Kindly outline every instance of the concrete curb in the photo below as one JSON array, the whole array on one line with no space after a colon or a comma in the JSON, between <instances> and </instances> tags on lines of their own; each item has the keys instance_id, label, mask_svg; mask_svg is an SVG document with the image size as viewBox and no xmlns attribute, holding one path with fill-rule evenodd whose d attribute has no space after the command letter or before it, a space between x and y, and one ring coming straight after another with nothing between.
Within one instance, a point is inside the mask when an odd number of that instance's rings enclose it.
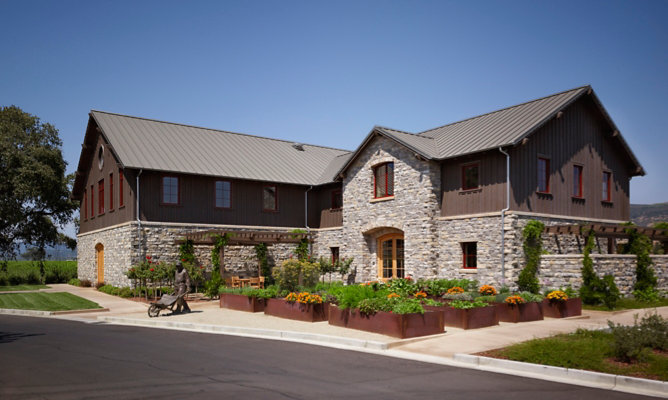
<instances>
[{"instance_id":1,"label":"concrete curb","mask_svg":"<svg viewBox=\"0 0 668 400\"><path fill-rule=\"evenodd\" d=\"M26 310L18 309L0 309L0 314L7 315L32 316L41 317L75 314L91 313L100 312L107 312L111 311L107 308L101 308L99 309L91 309L75 310L53 311Z\"/></svg>"},{"instance_id":2,"label":"concrete curb","mask_svg":"<svg viewBox=\"0 0 668 400\"><path fill-rule=\"evenodd\" d=\"M122 325L127 325L154 328L173 329L207 333L221 334L279 340L341 346L377 350L387 350L389 347L389 343L348 338L310 333L253 328L213 325L184 322L151 320L106 316L98 316L98 320L108 323Z\"/></svg>"},{"instance_id":3,"label":"concrete curb","mask_svg":"<svg viewBox=\"0 0 668 400\"><path fill-rule=\"evenodd\" d=\"M470 368L516 375L520 375L559 382L601 388L629 393L640 394L664 398L668 398L668 382L651 380L618 375L614 375L583 370L549 366L478 356L458 353L453 356L454 361L464 364L468 364Z\"/></svg>"}]
</instances>

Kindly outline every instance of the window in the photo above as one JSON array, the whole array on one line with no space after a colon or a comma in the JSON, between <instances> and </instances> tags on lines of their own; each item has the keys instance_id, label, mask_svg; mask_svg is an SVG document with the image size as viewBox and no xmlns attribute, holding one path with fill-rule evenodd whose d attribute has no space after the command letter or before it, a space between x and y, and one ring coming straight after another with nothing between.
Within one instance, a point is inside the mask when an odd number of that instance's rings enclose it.
<instances>
[{"instance_id":1,"label":"window","mask_svg":"<svg viewBox=\"0 0 668 400\"><path fill-rule=\"evenodd\" d=\"M476 189L479 187L479 163L474 163L476 164L471 164L462 166L462 186L463 190L467 190Z\"/></svg>"},{"instance_id":2,"label":"window","mask_svg":"<svg viewBox=\"0 0 668 400\"><path fill-rule=\"evenodd\" d=\"M94 216L94 187L92 184L90 187L90 210L91 212L90 217L93 218Z\"/></svg>"},{"instance_id":3,"label":"window","mask_svg":"<svg viewBox=\"0 0 668 400\"><path fill-rule=\"evenodd\" d=\"M583 166L579 165L574 165L573 172L573 197L579 198L583 198L583 184L582 180L583 172Z\"/></svg>"},{"instance_id":4,"label":"window","mask_svg":"<svg viewBox=\"0 0 668 400\"><path fill-rule=\"evenodd\" d=\"M119 196L119 208L124 206L124 178L123 171L119 168L118 175Z\"/></svg>"},{"instance_id":5,"label":"window","mask_svg":"<svg viewBox=\"0 0 668 400\"><path fill-rule=\"evenodd\" d=\"M270 185L272 186L263 186L263 210L268 211L277 211L277 190L276 186Z\"/></svg>"},{"instance_id":6,"label":"window","mask_svg":"<svg viewBox=\"0 0 668 400\"><path fill-rule=\"evenodd\" d=\"M178 177L168 176L164 176L162 179L162 204L175 205L179 204L179 181Z\"/></svg>"},{"instance_id":7,"label":"window","mask_svg":"<svg viewBox=\"0 0 668 400\"><path fill-rule=\"evenodd\" d=\"M87 192L85 189L83 195L82 211L82 215L84 220L87 220L88 216L87 211Z\"/></svg>"},{"instance_id":8,"label":"window","mask_svg":"<svg viewBox=\"0 0 668 400\"><path fill-rule=\"evenodd\" d=\"M399 234L388 234L378 239L378 259L379 277L383 279L398 278L405 278L404 259L404 244L403 235Z\"/></svg>"},{"instance_id":9,"label":"window","mask_svg":"<svg viewBox=\"0 0 668 400\"><path fill-rule=\"evenodd\" d=\"M103 179L98 182L98 214L100 215L104 213L105 212L104 205L104 179Z\"/></svg>"},{"instance_id":10,"label":"window","mask_svg":"<svg viewBox=\"0 0 668 400\"><path fill-rule=\"evenodd\" d=\"M461 244L462 248L463 260L462 268L477 268L477 242L466 242Z\"/></svg>"},{"instance_id":11,"label":"window","mask_svg":"<svg viewBox=\"0 0 668 400\"><path fill-rule=\"evenodd\" d=\"M231 185L229 181L215 181L215 208L231 208Z\"/></svg>"},{"instance_id":12,"label":"window","mask_svg":"<svg viewBox=\"0 0 668 400\"><path fill-rule=\"evenodd\" d=\"M537 170L538 176L538 192L543 193L550 193L550 180L549 182L550 174L550 160L546 158L540 157L538 159L538 166Z\"/></svg>"},{"instance_id":13,"label":"window","mask_svg":"<svg viewBox=\"0 0 668 400\"><path fill-rule=\"evenodd\" d=\"M333 265L339 262L339 247L331 247L332 261L332 263Z\"/></svg>"},{"instance_id":14,"label":"window","mask_svg":"<svg viewBox=\"0 0 668 400\"><path fill-rule=\"evenodd\" d=\"M114 200L113 198L114 194L114 190L113 171L109 176L109 211L113 210L114 206Z\"/></svg>"},{"instance_id":15,"label":"window","mask_svg":"<svg viewBox=\"0 0 668 400\"><path fill-rule=\"evenodd\" d=\"M336 190L332 192L331 197L331 208L334 209L338 209L342 208L342 191L340 190Z\"/></svg>"},{"instance_id":16,"label":"window","mask_svg":"<svg viewBox=\"0 0 668 400\"><path fill-rule=\"evenodd\" d=\"M394 177L393 166L393 162L388 162L375 167L374 168L374 198L380 198L389 197L394 195L394 182L393 184Z\"/></svg>"},{"instance_id":17,"label":"window","mask_svg":"<svg viewBox=\"0 0 668 400\"><path fill-rule=\"evenodd\" d=\"M606 202L611 202L611 173L606 171L604 171L602 175L602 200Z\"/></svg>"}]
</instances>

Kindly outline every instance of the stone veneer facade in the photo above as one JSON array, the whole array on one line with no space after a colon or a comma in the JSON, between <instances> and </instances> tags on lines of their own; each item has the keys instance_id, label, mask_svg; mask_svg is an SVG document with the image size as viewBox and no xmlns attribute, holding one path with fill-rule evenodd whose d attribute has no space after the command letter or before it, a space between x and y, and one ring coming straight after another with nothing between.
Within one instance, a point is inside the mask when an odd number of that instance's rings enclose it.
<instances>
[{"instance_id":1,"label":"stone veneer facade","mask_svg":"<svg viewBox=\"0 0 668 400\"><path fill-rule=\"evenodd\" d=\"M126 278L125 273L131 266L140 263L147 255L157 262L163 261L173 263L178 261L179 251L175 241L188 233L215 229L238 230L251 230L237 227L236 229L228 226L202 226L182 224L167 224L143 222L141 229L141 253L137 248L137 222L133 222L78 235L77 255L79 279L86 279L97 283L97 274L96 245L101 244L104 249L104 282L116 286L130 286L131 282ZM252 275L256 273L258 264L253 246L225 246L225 270L236 275ZM295 244L276 244L268 246L268 260L271 267L290 257L294 253ZM213 246L195 245L196 262L210 272L212 267L210 252ZM260 230L261 228L253 227L252 230Z\"/></svg>"}]
</instances>

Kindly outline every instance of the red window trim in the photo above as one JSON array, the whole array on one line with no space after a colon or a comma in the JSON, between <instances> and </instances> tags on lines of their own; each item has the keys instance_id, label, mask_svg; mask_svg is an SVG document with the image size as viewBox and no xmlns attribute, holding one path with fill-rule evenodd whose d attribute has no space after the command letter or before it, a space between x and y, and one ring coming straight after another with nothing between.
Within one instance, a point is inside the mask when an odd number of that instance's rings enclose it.
<instances>
[{"instance_id":1,"label":"red window trim","mask_svg":"<svg viewBox=\"0 0 668 400\"><path fill-rule=\"evenodd\" d=\"M373 178L374 176L373 193L374 199L379 199L386 198L394 196L394 171L393 160L388 162L384 162L373 167ZM385 190L386 196L377 196L376 184L376 180L377 170L382 167L386 167L385 176ZM392 180L392 187L393 189L391 194L388 193L388 184L389 180L388 175L387 165L392 164L392 173L393 171Z\"/></svg>"},{"instance_id":2,"label":"red window trim","mask_svg":"<svg viewBox=\"0 0 668 400\"><path fill-rule=\"evenodd\" d=\"M480 162L472 162L474 163L469 163L462 165L461 169L462 177L461 175L462 181L462 189L463 191L470 190L475 190L480 188ZM474 187L467 187L466 184L466 170L472 167L477 167L478 169L478 185Z\"/></svg>"},{"instance_id":3,"label":"red window trim","mask_svg":"<svg viewBox=\"0 0 668 400\"><path fill-rule=\"evenodd\" d=\"M610 171L603 171L603 175L607 174L606 187L606 194L602 201L610 203L611 201L612 203L612 172Z\"/></svg>"},{"instance_id":4,"label":"red window trim","mask_svg":"<svg viewBox=\"0 0 668 400\"><path fill-rule=\"evenodd\" d=\"M342 203L342 190L338 190L338 189L331 192L331 209L341 209L343 204ZM336 195L341 196L341 203L339 207L334 207L335 203L335 198L338 196ZM374 192L375 190L375 184L374 186ZM375 173L374 176L375 178Z\"/></svg>"},{"instance_id":5,"label":"red window trim","mask_svg":"<svg viewBox=\"0 0 668 400\"><path fill-rule=\"evenodd\" d=\"M113 211L114 207L114 188L113 173L112 171L109 175L109 212Z\"/></svg>"},{"instance_id":6,"label":"red window trim","mask_svg":"<svg viewBox=\"0 0 668 400\"><path fill-rule=\"evenodd\" d=\"M578 180L577 184L578 186L578 193L573 193L572 196L574 198L580 199L584 198L583 191L583 181L584 167L583 165L575 164L573 170L573 175L574 175L573 179L575 179L575 171L579 169ZM575 189L575 182L573 182L574 186L573 185L573 189Z\"/></svg>"},{"instance_id":7,"label":"red window trim","mask_svg":"<svg viewBox=\"0 0 668 400\"><path fill-rule=\"evenodd\" d=\"M262 211L265 212L278 212L278 189L277 185L263 185L262 192ZM268 187L273 187L275 195L274 196L274 208L272 209L266 209L264 206L264 195L265 191L264 189Z\"/></svg>"},{"instance_id":8,"label":"red window trim","mask_svg":"<svg viewBox=\"0 0 668 400\"><path fill-rule=\"evenodd\" d=\"M91 212L90 217L91 219L95 217L95 211L94 213L95 208L94 199L94 185L91 185L90 188L90 210Z\"/></svg>"},{"instance_id":9,"label":"red window trim","mask_svg":"<svg viewBox=\"0 0 668 400\"><path fill-rule=\"evenodd\" d=\"M83 219L85 222L88 218L87 198L87 191L88 190L84 189L83 198L83 208L82 212L83 216Z\"/></svg>"},{"instance_id":10,"label":"red window trim","mask_svg":"<svg viewBox=\"0 0 668 400\"><path fill-rule=\"evenodd\" d=\"M546 183L546 190L542 191L540 189L540 170L538 167L538 188L537 193L549 194L551 189L550 184L550 158L541 156L538 159L539 164L541 159L545 161L545 174L544 178Z\"/></svg>"},{"instance_id":11,"label":"red window trim","mask_svg":"<svg viewBox=\"0 0 668 400\"><path fill-rule=\"evenodd\" d=\"M105 202L104 195L104 179L101 179L98 183L98 215L101 215L105 213L104 200Z\"/></svg>"},{"instance_id":12,"label":"red window trim","mask_svg":"<svg viewBox=\"0 0 668 400\"><path fill-rule=\"evenodd\" d=\"M119 177L118 179L119 183L118 182L119 188L119 208L125 207L124 206L124 186L123 188L124 182L124 177L123 170L119 169L118 173Z\"/></svg>"},{"instance_id":13,"label":"red window trim","mask_svg":"<svg viewBox=\"0 0 668 400\"><path fill-rule=\"evenodd\" d=\"M160 179L161 186L160 193L160 205L163 206L180 206L181 204L180 190L181 191L180 179L178 176L172 175L162 175ZM177 181L177 202L175 203L165 203L164 200L164 178L175 178Z\"/></svg>"},{"instance_id":14,"label":"red window trim","mask_svg":"<svg viewBox=\"0 0 668 400\"><path fill-rule=\"evenodd\" d=\"M462 262L462 268L467 269L477 269L477 242L461 242L462 252L463 257ZM475 253L471 254L468 254L467 250L469 250L469 245L475 245ZM470 259L475 260L475 266L471 267L468 261Z\"/></svg>"},{"instance_id":15,"label":"red window trim","mask_svg":"<svg viewBox=\"0 0 668 400\"><path fill-rule=\"evenodd\" d=\"M233 208L232 207L232 182L229 180L215 180L214 183L214 194L213 192L214 198L214 208L224 210ZM230 205L227 207L221 207L217 205L216 198L216 186L218 182L225 182L229 183L230 189Z\"/></svg>"}]
</instances>

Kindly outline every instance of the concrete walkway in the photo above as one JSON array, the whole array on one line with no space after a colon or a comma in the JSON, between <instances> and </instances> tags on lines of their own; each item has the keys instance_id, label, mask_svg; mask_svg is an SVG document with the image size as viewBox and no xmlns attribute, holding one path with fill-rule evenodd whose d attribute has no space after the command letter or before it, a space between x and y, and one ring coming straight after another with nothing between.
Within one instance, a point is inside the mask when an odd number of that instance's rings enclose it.
<instances>
[{"instance_id":1,"label":"concrete walkway","mask_svg":"<svg viewBox=\"0 0 668 400\"><path fill-rule=\"evenodd\" d=\"M523 367L510 371L497 367L485 368L476 357L465 359L461 355L470 355L537 338L552 336L559 333L573 332L579 328L592 329L606 328L609 320L616 323L633 324L635 314L641 316L648 312L656 312L668 320L668 306L655 309L604 312L583 310L582 316L563 319L546 318L542 321L519 323L501 323L497 326L472 330L465 330L448 327L445 333L433 336L400 340L389 336L332 326L326 322L312 323L296 321L269 316L259 313L249 313L219 308L218 301L189 303L193 312L188 314L173 314L168 310L162 311L159 317L149 318L147 314L148 305L101 293L93 288L83 288L62 284L53 284L50 289L41 289L50 292L68 292L95 302L110 311L52 316L56 318L92 323L106 323L254 337L269 339L294 341L369 352L414 360L481 369L577 384L648 394L668 398L668 383L642 380L637 380L630 386L625 386L610 379L602 380L603 374L588 373L584 380L562 378L559 373L553 371L547 376Z\"/></svg>"}]
</instances>

